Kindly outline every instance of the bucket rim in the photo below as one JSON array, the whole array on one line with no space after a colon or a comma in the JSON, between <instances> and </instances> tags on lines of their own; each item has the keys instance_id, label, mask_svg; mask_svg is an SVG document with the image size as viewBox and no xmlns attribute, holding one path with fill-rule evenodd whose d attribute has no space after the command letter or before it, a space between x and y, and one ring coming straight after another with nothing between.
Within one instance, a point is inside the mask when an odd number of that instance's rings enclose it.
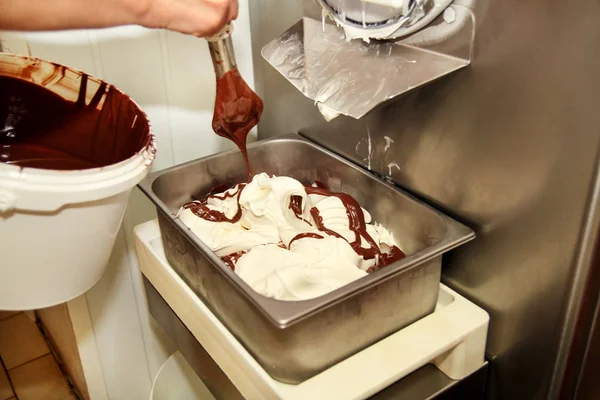
<instances>
[{"instance_id":1,"label":"bucket rim","mask_svg":"<svg viewBox=\"0 0 600 400\"><path fill-rule=\"evenodd\" d=\"M0 52L0 62L8 65L7 72L1 76L11 77L35 84L41 85L33 76L16 76L13 72L28 66L37 65L59 67L100 83L104 83L126 98L144 120L147 127L143 143L137 151L128 158L118 162L100 167L82 169L64 170L28 167L0 162L0 216L13 210L34 211L54 211L66 205L102 199L130 190L146 176L156 156L156 138L147 114L135 100L117 87L97 77L72 67L35 57Z\"/></svg>"},{"instance_id":2,"label":"bucket rim","mask_svg":"<svg viewBox=\"0 0 600 400\"><path fill-rule=\"evenodd\" d=\"M128 99L135 108L143 117L148 127L148 131L143 146L134 154L128 158L115 163L100 167L96 167L83 169L61 170L45 168L23 167L17 165L0 162L0 179L7 177L7 173L11 178L15 177L14 171L27 172L28 177L37 175L44 178L58 174L71 178L80 176L85 177L92 176L100 172L118 168L130 162L132 162L141 154L150 164L154 161L157 149L156 146L156 137L153 131L152 126L147 114L139 104L130 96L116 86L96 76L76 68L36 57L0 52L0 63L3 59L8 60L20 60L34 64L39 63L67 69L76 73L82 76L86 75L89 80L93 80L100 84L103 83ZM6 74L0 74L0 76L5 76L39 85L33 78L29 79L21 75L17 76Z\"/></svg>"}]
</instances>

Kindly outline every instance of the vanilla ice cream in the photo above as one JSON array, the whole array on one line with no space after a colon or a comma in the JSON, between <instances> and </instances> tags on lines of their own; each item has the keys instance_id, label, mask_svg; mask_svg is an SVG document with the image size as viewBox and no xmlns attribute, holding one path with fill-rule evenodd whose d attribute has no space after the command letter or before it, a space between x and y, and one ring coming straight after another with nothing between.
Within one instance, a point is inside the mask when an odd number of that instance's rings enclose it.
<instances>
[{"instance_id":1,"label":"vanilla ice cream","mask_svg":"<svg viewBox=\"0 0 600 400\"><path fill-rule=\"evenodd\" d=\"M372 223L370 214L359 206L353 198L345 194L335 193L315 187L306 187L294 178L273 176L262 173L257 175L248 183L239 184L225 192L210 195L205 201L194 201L183 206L178 213L179 219L234 270L236 274L258 293L275 299L291 301L311 299L325 294L362 277L372 271L403 257L391 233L381 225Z\"/></svg>"}]
</instances>

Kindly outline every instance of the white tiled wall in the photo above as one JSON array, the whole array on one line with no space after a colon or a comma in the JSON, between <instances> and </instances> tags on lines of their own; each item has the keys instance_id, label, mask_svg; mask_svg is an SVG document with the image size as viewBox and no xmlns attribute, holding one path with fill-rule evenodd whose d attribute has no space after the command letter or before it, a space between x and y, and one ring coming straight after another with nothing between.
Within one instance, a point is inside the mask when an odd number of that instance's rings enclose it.
<instances>
[{"instance_id":1,"label":"white tiled wall","mask_svg":"<svg viewBox=\"0 0 600 400\"><path fill-rule=\"evenodd\" d=\"M147 113L157 138L158 151L153 170L161 169L232 147L231 143L215 135L211 129L211 123L215 92L214 74L205 40L174 33L128 26L103 30L42 33L1 33L0 37L5 51L31 55L80 69L116 85L135 99ZM105 276L86 296L108 396L112 400L137 400L148 399L153 378L162 364L173 350L148 315L132 236L133 226L156 217L153 207L135 188ZM240 1L240 17L235 24L234 43L240 71L249 84L253 86L250 34L247 1Z\"/></svg>"}]
</instances>

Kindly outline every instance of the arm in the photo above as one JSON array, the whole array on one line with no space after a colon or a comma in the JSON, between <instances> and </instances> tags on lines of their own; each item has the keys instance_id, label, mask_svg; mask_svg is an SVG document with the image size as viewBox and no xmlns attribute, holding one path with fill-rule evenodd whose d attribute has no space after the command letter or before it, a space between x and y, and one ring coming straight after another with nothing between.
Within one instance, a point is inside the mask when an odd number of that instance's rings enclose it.
<instances>
[{"instance_id":1,"label":"arm","mask_svg":"<svg viewBox=\"0 0 600 400\"><path fill-rule=\"evenodd\" d=\"M237 17L238 9L237 0L0 0L0 30L47 30L97 28L134 24L145 26L151 28L163 28L203 37L215 34L226 24Z\"/></svg>"}]
</instances>

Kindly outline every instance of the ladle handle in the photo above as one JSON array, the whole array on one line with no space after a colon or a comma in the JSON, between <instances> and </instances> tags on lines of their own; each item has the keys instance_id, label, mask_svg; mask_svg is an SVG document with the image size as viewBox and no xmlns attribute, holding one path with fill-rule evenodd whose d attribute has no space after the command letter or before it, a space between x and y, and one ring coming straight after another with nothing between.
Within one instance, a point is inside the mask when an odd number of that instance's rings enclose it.
<instances>
[{"instance_id":1,"label":"ladle handle","mask_svg":"<svg viewBox=\"0 0 600 400\"><path fill-rule=\"evenodd\" d=\"M217 79L221 78L226 73L236 68L237 67L235 55L231 36L233 31L233 27L231 23L228 23L217 35L207 38L209 48L215 72Z\"/></svg>"}]
</instances>

